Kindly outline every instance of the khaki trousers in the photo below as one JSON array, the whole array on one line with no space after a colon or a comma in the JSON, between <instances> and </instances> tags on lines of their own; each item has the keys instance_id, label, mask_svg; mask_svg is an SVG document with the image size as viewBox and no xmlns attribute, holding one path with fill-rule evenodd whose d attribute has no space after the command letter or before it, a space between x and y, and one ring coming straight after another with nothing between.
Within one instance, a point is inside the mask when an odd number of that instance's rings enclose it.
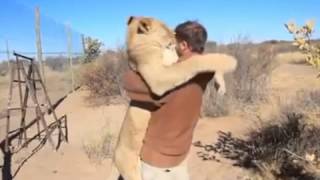
<instances>
[{"instance_id":1,"label":"khaki trousers","mask_svg":"<svg viewBox=\"0 0 320 180\"><path fill-rule=\"evenodd\" d=\"M169 168L160 168L152 166L142 161L141 162L142 179L145 180L188 180L190 179L189 175L186 161L177 166Z\"/></svg>"}]
</instances>

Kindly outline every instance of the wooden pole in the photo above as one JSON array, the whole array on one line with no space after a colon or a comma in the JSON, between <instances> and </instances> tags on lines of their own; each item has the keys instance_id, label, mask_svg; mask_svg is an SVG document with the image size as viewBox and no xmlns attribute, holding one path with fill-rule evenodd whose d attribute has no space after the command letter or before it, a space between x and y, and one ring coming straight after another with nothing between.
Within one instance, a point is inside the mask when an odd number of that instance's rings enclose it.
<instances>
[{"instance_id":1,"label":"wooden pole","mask_svg":"<svg viewBox=\"0 0 320 180\"><path fill-rule=\"evenodd\" d=\"M8 66L8 70L10 70L10 53L8 40L6 40L6 50L7 56Z\"/></svg>"},{"instance_id":2,"label":"wooden pole","mask_svg":"<svg viewBox=\"0 0 320 180\"><path fill-rule=\"evenodd\" d=\"M39 7L36 7L35 10L35 25L36 41L37 55L37 59L39 62L41 74L44 84L46 83L45 72L44 68L43 61L42 47L41 40L40 17L40 11Z\"/></svg>"},{"instance_id":3,"label":"wooden pole","mask_svg":"<svg viewBox=\"0 0 320 180\"><path fill-rule=\"evenodd\" d=\"M73 70L72 49L72 34L69 23L64 26L66 27L67 41L67 47L68 57L70 65L71 81L72 85L71 83L71 91L75 90L74 89L74 77Z\"/></svg>"},{"instance_id":4,"label":"wooden pole","mask_svg":"<svg viewBox=\"0 0 320 180\"><path fill-rule=\"evenodd\" d=\"M87 53L86 52L85 38L84 34L81 34L82 42L83 54Z\"/></svg>"}]
</instances>

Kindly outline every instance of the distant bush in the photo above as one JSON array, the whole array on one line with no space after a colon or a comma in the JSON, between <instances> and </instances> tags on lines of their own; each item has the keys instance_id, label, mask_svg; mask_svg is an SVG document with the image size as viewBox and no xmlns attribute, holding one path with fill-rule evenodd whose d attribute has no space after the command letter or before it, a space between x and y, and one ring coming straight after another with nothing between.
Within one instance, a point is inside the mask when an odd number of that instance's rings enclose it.
<instances>
[{"instance_id":1,"label":"distant bush","mask_svg":"<svg viewBox=\"0 0 320 180\"><path fill-rule=\"evenodd\" d=\"M85 40L85 50L83 59L83 63L89 63L91 62L100 56L102 45L103 47L103 43L96 39L90 37L86 37Z\"/></svg>"},{"instance_id":2,"label":"distant bush","mask_svg":"<svg viewBox=\"0 0 320 180\"><path fill-rule=\"evenodd\" d=\"M278 54L279 53L285 53L292 52L296 51L295 47L294 47L290 44L293 42L287 41L270 40L269 41L265 41L259 44L256 45L259 46L268 46L272 45L273 47L274 53Z\"/></svg>"},{"instance_id":3,"label":"distant bush","mask_svg":"<svg viewBox=\"0 0 320 180\"><path fill-rule=\"evenodd\" d=\"M9 62L3 61L0 63L0 76L4 76L7 75L8 71L9 73L8 63Z\"/></svg>"},{"instance_id":4,"label":"distant bush","mask_svg":"<svg viewBox=\"0 0 320 180\"><path fill-rule=\"evenodd\" d=\"M235 57L238 61L237 69L232 73L225 76L227 92L223 99L217 100L216 92L212 82L208 86L204 96L203 109L203 114L207 116L220 116L229 114L230 109L247 107L249 106L243 106L244 104L248 105L257 103L268 99L270 92L271 74L276 66L274 59L274 55L275 55L271 46L267 46L257 47L248 41L240 39L238 42L223 46L217 47L216 51L212 52L219 52L229 54Z\"/></svg>"},{"instance_id":5,"label":"distant bush","mask_svg":"<svg viewBox=\"0 0 320 180\"><path fill-rule=\"evenodd\" d=\"M68 57L64 56L59 56L55 57L47 57L45 61L45 64L50 68L55 71L63 71L67 68L69 64L68 62L68 60L69 62Z\"/></svg>"},{"instance_id":6,"label":"distant bush","mask_svg":"<svg viewBox=\"0 0 320 180\"><path fill-rule=\"evenodd\" d=\"M209 52L216 51L216 50L218 46L217 47L217 42L213 41L209 41L208 43L207 41L205 48L205 52Z\"/></svg>"},{"instance_id":7,"label":"distant bush","mask_svg":"<svg viewBox=\"0 0 320 180\"><path fill-rule=\"evenodd\" d=\"M213 117L218 117L225 116L229 114L231 110L231 100L228 94L226 97L220 97L217 93L215 89L214 81L210 81L207 86L206 90L203 96L202 111L202 116Z\"/></svg>"},{"instance_id":8,"label":"distant bush","mask_svg":"<svg viewBox=\"0 0 320 180\"><path fill-rule=\"evenodd\" d=\"M51 69L55 71L64 71L70 68L70 62L68 57L60 55L61 56L52 56L46 57L45 64ZM81 57L79 56L74 56L73 55L72 60L73 65L79 64L81 60Z\"/></svg>"},{"instance_id":9,"label":"distant bush","mask_svg":"<svg viewBox=\"0 0 320 180\"><path fill-rule=\"evenodd\" d=\"M284 102L280 102L281 104L279 109L280 113L285 114L287 114L291 112L300 112L304 114L310 118L316 121L314 122L320 125L320 121L318 120L320 116L320 89L312 89L310 90L301 90L297 92L295 96L289 98Z\"/></svg>"},{"instance_id":10,"label":"distant bush","mask_svg":"<svg viewBox=\"0 0 320 180\"><path fill-rule=\"evenodd\" d=\"M270 80L272 72L276 66L274 59L274 54L272 51L272 47L263 47L256 50L249 44L245 45L238 44L230 48L226 51L230 54L236 57L238 61L238 66L236 70L232 75L230 87L231 94L235 99L245 103L252 103L263 100L267 99L270 92Z\"/></svg>"},{"instance_id":11,"label":"distant bush","mask_svg":"<svg viewBox=\"0 0 320 180\"><path fill-rule=\"evenodd\" d=\"M91 92L93 96L107 97L112 96L121 95L122 90L120 81L121 75L127 67L127 61L123 50L118 50L117 52L113 51L107 51L93 62L83 65L81 72L80 78L81 80L81 84L85 85Z\"/></svg>"}]
</instances>

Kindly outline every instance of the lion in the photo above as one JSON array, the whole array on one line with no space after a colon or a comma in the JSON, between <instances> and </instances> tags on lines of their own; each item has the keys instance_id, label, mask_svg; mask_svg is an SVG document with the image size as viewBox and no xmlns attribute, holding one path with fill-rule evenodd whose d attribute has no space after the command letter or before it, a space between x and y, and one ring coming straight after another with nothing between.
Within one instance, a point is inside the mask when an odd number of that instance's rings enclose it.
<instances>
[{"instance_id":1,"label":"lion","mask_svg":"<svg viewBox=\"0 0 320 180\"><path fill-rule=\"evenodd\" d=\"M177 63L178 59L175 48L176 41L174 32L167 27L164 23L156 19L149 17L130 17L127 24L127 39L126 44L130 67L139 72L153 93L160 96L186 82L198 74L206 72L215 72L214 79L219 86L218 92L222 95L225 93L225 86L223 74L234 71L237 65L237 61L234 57L224 54L212 53L201 55L195 55L186 61ZM140 162L139 155L145 134L151 114L148 110L133 106L129 106L126 113L119 135L113 158L113 161L119 172L125 180L141 180Z\"/></svg>"}]
</instances>

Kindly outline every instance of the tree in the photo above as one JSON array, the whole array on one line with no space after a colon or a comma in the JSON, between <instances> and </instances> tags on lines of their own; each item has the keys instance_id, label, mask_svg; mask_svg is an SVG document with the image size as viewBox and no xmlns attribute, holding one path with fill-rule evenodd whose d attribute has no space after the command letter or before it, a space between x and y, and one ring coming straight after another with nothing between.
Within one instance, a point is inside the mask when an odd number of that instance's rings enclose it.
<instances>
[{"instance_id":1,"label":"tree","mask_svg":"<svg viewBox=\"0 0 320 180\"><path fill-rule=\"evenodd\" d=\"M293 22L286 23L285 26L289 32L289 33L293 34L293 36L294 40L293 45L298 47L305 56L306 58L306 62L315 68L319 71L319 73L318 77L320 77L320 46L312 44L311 39L312 34L314 30L315 22L313 21L307 21L305 25L301 27L298 26Z\"/></svg>"},{"instance_id":2,"label":"tree","mask_svg":"<svg viewBox=\"0 0 320 180\"><path fill-rule=\"evenodd\" d=\"M97 39L94 39L90 37L86 37L85 40L85 48L84 52L85 54L83 59L83 63L87 63L91 62L99 56L101 52L101 48L103 45L104 44Z\"/></svg>"}]
</instances>

